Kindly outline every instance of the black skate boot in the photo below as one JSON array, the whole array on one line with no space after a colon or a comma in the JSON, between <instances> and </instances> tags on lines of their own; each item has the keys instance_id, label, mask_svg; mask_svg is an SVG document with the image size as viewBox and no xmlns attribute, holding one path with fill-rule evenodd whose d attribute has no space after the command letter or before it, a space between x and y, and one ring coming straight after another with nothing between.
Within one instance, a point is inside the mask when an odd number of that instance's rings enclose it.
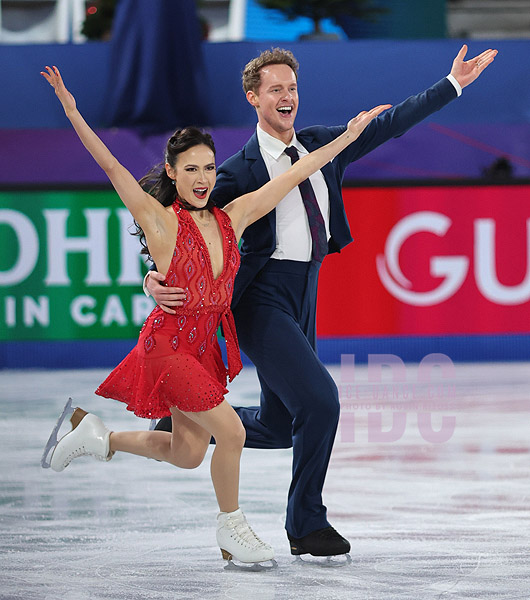
<instances>
[{"instance_id":1,"label":"black skate boot","mask_svg":"<svg viewBox=\"0 0 530 600\"><path fill-rule=\"evenodd\" d=\"M336 531L333 527L330 526L313 532L299 539L295 538L288 533L288 537L290 544L291 554L296 556L298 562L308 562L301 560L300 555L309 554L315 557L325 557L328 559L324 562L318 561L323 566L341 566L352 563L349 554L351 547L349 542ZM331 557L345 555L345 560L339 561L333 561Z\"/></svg>"}]
</instances>

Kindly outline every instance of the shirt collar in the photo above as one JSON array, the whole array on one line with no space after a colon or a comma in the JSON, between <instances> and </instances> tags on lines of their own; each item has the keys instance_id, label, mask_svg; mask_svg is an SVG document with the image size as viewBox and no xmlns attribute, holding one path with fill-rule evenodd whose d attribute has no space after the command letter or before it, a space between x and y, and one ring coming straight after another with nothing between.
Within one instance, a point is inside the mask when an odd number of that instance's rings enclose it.
<instances>
[{"instance_id":1,"label":"shirt collar","mask_svg":"<svg viewBox=\"0 0 530 600\"><path fill-rule=\"evenodd\" d=\"M307 154L307 150L298 142L295 132L289 144L285 144L280 140L272 136L263 130L258 123L257 128L257 137L260 148L267 152L274 160L278 160L286 148L290 146L295 146L298 150L300 154Z\"/></svg>"}]
</instances>

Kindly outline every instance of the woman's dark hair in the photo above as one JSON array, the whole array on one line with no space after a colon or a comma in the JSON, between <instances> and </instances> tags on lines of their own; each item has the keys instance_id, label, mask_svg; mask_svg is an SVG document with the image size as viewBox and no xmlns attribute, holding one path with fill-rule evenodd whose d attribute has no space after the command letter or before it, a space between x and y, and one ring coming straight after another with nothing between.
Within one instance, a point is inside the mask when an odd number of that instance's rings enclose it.
<instances>
[{"instance_id":1,"label":"woman's dark hair","mask_svg":"<svg viewBox=\"0 0 530 600\"><path fill-rule=\"evenodd\" d=\"M211 135L195 127L187 127L176 130L167 142L164 154L164 162L153 167L139 182L143 189L155 198L164 206L170 206L177 200L185 210L201 210L178 198L175 183L167 174L165 168L166 162L174 168L179 154L185 152L191 148L200 145L205 145L210 148L215 155L215 146ZM141 253L150 256L144 232L135 220L136 231L132 232L139 237L142 248ZM213 208L213 202L209 199L204 209L209 209Z\"/></svg>"}]
</instances>

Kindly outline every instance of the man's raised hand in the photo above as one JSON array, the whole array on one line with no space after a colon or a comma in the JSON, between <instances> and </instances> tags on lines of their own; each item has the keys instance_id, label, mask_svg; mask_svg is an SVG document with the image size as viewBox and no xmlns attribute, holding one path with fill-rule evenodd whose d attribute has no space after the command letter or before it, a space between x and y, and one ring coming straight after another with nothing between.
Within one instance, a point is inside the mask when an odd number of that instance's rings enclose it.
<instances>
[{"instance_id":1,"label":"man's raised hand","mask_svg":"<svg viewBox=\"0 0 530 600\"><path fill-rule=\"evenodd\" d=\"M455 58L452 65L451 74L458 82L463 89L465 87L477 79L482 72L492 63L498 53L496 49L488 49L472 59L464 61L468 48L466 44L464 44Z\"/></svg>"}]
</instances>

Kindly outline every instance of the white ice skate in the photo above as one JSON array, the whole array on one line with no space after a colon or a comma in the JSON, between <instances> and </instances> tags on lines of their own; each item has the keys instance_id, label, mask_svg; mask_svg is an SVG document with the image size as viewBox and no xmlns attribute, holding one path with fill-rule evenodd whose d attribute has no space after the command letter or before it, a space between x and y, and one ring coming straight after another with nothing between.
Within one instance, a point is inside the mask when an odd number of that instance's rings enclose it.
<instances>
[{"instance_id":1,"label":"white ice skate","mask_svg":"<svg viewBox=\"0 0 530 600\"><path fill-rule=\"evenodd\" d=\"M217 520L217 541L222 553L224 559L230 561L234 559L243 563L258 563L272 561L272 566L277 566L274 560L274 551L272 547L260 539L249 526L241 509L229 513L219 513Z\"/></svg>"},{"instance_id":2,"label":"white ice skate","mask_svg":"<svg viewBox=\"0 0 530 600\"><path fill-rule=\"evenodd\" d=\"M72 409L72 399L70 398L65 406L61 415L47 443L41 461L42 468L51 468L58 472L64 470L73 459L81 456L90 455L102 461L107 461L111 459L113 454L109 448L110 432L98 417L79 408ZM57 441L57 434L64 420L71 413L70 421L72 425L72 430ZM53 452L49 461L47 456L53 447Z\"/></svg>"}]
</instances>

